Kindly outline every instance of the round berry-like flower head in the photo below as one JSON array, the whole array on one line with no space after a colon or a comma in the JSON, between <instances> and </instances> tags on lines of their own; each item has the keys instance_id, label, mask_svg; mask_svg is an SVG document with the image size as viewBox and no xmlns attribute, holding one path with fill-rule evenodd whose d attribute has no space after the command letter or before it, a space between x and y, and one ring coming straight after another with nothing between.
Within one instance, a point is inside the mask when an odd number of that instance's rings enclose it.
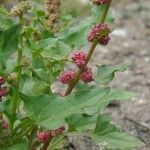
<instances>
[{"instance_id":1,"label":"round berry-like flower head","mask_svg":"<svg viewBox=\"0 0 150 150\"><path fill-rule=\"evenodd\" d=\"M41 131L43 132L38 133L37 137L39 141L43 143L48 141L49 137L50 137L49 132Z\"/></svg>"},{"instance_id":2,"label":"round berry-like flower head","mask_svg":"<svg viewBox=\"0 0 150 150\"><path fill-rule=\"evenodd\" d=\"M93 3L97 5L107 4L110 3L110 0L94 0Z\"/></svg>"},{"instance_id":3,"label":"round berry-like flower head","mask_svg":"<svg viewBox=\"0 0 150 150\"><path fill-rule=\"evenodd\" d=\"M81 75L81 80L85 83L87 83L93 81L93 76L92 69L91 68L87 68Z\"/></svg>"},{"instance_id":4,"label":"round berry-like flower head","mask_svg":"<svg viewBox=\"0 0 150 150\"><path fill-rule=\"evenodd\" d=\"M69 82L75 78L76 73L73 71L65 71L67 72L63 72L59 77L59 80L64 84L68 84Z\"/></svg>"},{"instance_id":5,"label":"round berry-like flower head","mask_svg":"<svg viewBox=\"0 0 150 150\"><path fill-rule=\"evenodd\" d=\"M9 128L8 122L4 121L2 121L2 128L7 129L8 129L8 126Z\"/></svg>"},{"instance_id":6,"label":"round berry-like flower head","mask_svg":"<svg viewBox=\"0 0 150 150\"><path fill-rule=\"evenodd\" d=\"M81 51L76 51L78 52L74 52L72 56L72 59L75 63L78 68L85 68L86 64L86 54L85 53Z\"/></svg>"},{"instance_id":7,"label":"round berry-like flower head","mask_svg":"<svg viewBox=\"0 0 150 150\"><path fill-rule=\"evenodd\" d=\"M84 52L80 51L77 51L73 53L72 58L73 61L80 60L84 60L85 62L86 58L86 54Z\"/></svg>"},{"instance_id":8,"label":"round berry-like flower head","mask_svg":"<svg viewBox=\"0 0 150 150\"><path fill-rule=\"evenodd\" d=\"M8 95L8 88L7 87L3 87L1 88L0 89L0 97L4 97Z\"/></svg>"},{"instance_id":9,"label":"round berry-like flower head","mask_svg":"<svg viewBox=\"0 0 150 150\"><path fill-rule=\"evenodd\" d=\"M99 41L100 44L105 46L106 45L108 44L111 38L109 37L111 36L107 36L100 38Z\"/></svg>"},{"instance_id":10,"label":"round berry-like flower head","mask_svg":"<svg viewBox=\"0 0 150 150\"><path fill-rule=\"evenodd\" d=\"M110 34L110 29L108 25L106 24L97 24L95 25L94 25L89 33L87 38L89 42L93 42L95 38L96 39L99 39L101 35L100 34L103 30L105 32L105 35L102 36L108 36L109 32Z\"/></svg>"},{"instance_id":11,"label":"round berry-like flower head","mask_svg":"<svg viewBox=\"0 0 150 150\"><path fill-rule=\"evenodd\" d=\"M4 84L6 82L4 78L1 76L0 77L0 85Z\"/></svg>"}]
</instances>

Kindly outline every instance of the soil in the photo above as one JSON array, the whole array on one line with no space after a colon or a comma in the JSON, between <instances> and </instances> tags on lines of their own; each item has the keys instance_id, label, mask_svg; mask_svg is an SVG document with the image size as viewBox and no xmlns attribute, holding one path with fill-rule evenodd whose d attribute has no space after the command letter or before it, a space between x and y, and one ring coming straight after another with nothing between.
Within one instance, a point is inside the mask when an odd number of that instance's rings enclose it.
<instances>
[{"instance_id":1,"label":"soil","mask_svg":"<svg viewBox=\"0 0 150 150\"><path fill-rule=\"evenodd\" d=\"M93 57L94 61L93 62L99 65L102 64L106 64L116 66L120 64L125 64L129 66L128 70L123 73L118 73L115 79L111 84L112 87L116 87L124 89L135 92L136 94L132 101L120 102L116 102L112 104L106 109L106 113L110 114L117 125L123 130L141 139L145 143L145 147L140 148L137 150L150 150L150 0L128 0L113 5L113 12L115 16L117 16L114 32L112 34L112 38L111 42L109 46L103 47L98 46ZM100 148L93 144L91 140L84 137L78 136L74 136L69 138L69 143L68 150L99 150Z\"/></svg>"}]
</instances>

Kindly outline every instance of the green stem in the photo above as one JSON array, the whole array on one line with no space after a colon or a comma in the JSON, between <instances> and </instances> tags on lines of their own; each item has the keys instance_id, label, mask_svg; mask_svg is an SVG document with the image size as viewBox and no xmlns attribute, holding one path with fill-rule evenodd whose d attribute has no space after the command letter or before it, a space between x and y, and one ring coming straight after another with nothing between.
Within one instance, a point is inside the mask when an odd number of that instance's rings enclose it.
<instances>
[{"instance_id":1,"label":"green stem","mask_svg":"<svg viewBox=\"0 0 150 150\"><path fill-rule=\"evenodd\" d=\"M42 148L39 150L47 150L52 139L53 138L49 139L46 143L45 142Z\"/></svg>"},{"instance_id":2,"label":"green stem","mask_svg":"<svg viewBox=\"0 0 150 150\"><path fill-rule=\"evenodd\" d=\"M77 74L74 80L69 84L65 94L65 96L69 95L72 91L77 83L79 82L81 74L82 74L83 70L81 69L80 69ZM86 64L88 64L89 60L90 60L93 53L98 43L98 42L96 39L92 44L88 52L86 59ZM111 3L111 0L110 2L106 7L100 20L100 23L104 23L108 13Z\"/></svg>"},{"instance_id":3,"label":"green stem","mask_svg":"<svg viewBox=\"0 0 150 150\"><path fill-rule=\"evenodd\" d=\"M21 62L22 60L22 53L23 55L22 48L23 47L22 38L23 38L21 34L19 39L18 39L20 46L20 48L18 45L17 54L17 65L18 69L17 76L17 84L14 89L13 93L12 104L12 111L13 117L11 123L10 129L11 131L13 130L13 126L16 116L16 112L19 99L19 87L21 78L22 70ZM19 18L19 21L21 25L23 22L23 17L22 14Z\"/></svg>"},{"instance_id":4,"label":"green stem","mask_svg":"<svg viewBox=\"0 0 150 150\"><path fill-rule=\"evenodd\" d=\"M37 127L33 128L31 132L28 140L29 140L29 149L31 150L35 150L34 145L35 147L35 140L34 139L37 133L38 127L36 126Z\"/></svg>"}]
</instances>

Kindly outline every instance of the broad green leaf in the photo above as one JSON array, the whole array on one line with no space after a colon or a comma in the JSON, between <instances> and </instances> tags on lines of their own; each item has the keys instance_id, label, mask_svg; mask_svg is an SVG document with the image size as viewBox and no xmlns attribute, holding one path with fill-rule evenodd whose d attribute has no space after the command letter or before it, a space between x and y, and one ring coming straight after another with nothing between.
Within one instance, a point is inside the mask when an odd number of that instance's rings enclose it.
<instances>
[{"instance_id":1,"label":"broad green leaf","mask_svg":"<svg viewBox=\"0 0 150 150\"><path fill-rule=\"evenodd\" d=\"M28 150L28 148L27 144L21 143L22 144L18 144L10 147L10 148L4 150Z\"/></svg>"},{"instance_id":2,"label":"broad green leaf","mask_svg":"<svg viewBox=\"0 0 150 150\"><path fill-rule=\"evenodd\" d=\"M49 145L48 150L62 150L64 147L65 141L65 137L62 135L52 138L51 144Z\"/></svg>"},{"instance_id":3,"label":"broad green leaf","mask_svg":"<svg viewBox=\"0 0 150 150\"><path fill-rule=\"evenodd\" d=\"M92 139L97 143L99 144L103 144L105 147L106 148L115 150L119 149L120 150L131 150L136 147L143 146L143 143L138 139L132 136L128 135L125 133L123 133L113 125L110 122L107 118L103 116L99 116L97 120L97 124L95 130L91 135Z\"/></svg>"},{"instance_id":4,"label":"broad green leaf","mask_svg":"<svg viewBox=\"0 0 150 150\"><path fill-rule=\"evenodd\" d=\"M50 89L50 85L43 81L38 80L33 78L29 76L24 74L21 79L20 92L26 95L31 95L29 96L33 95L31 96L37 95L48 94Z\"/></svg>"},{"instance_id":5,"label":"broad green leaf","mask_svg":"<svg viewBox=\"0 0 150 150\"><path fill-rule=\"evenodd\" d=\"M7 29L12 26L13 22L11 19L4 18L0 16L0 28L4 30L5 29Z\"/></svg>"},{"instance_id":6,"label":"broad green leaf","mask_svg":"<svg viewBox=\"0 0 150 150\"><path fill-rule=\"evenodd\" d=\"M49 94L50 90L50 85L44 82L40 81L35 81L33 87L32 91L32 95L38 95Z\"/></svg>"},{"instance_id":7,"label":"broad green leaf","mask_svg":"<svg viewBox=\"0 0 150 150\"><path fill-rule=\"evenodd\" d=\"M9 12L4 6L0 6L0 16L7 17L9 17Z\"/></svg>"},{"instance_id":8,"label":"broad green leaf","mask_svg":"<svg viewBox=\"0 0 150 150\"><path fill-rule=\"evenodd\" d=\"M20 86L20 92L22 92L24 94L28 95L32 95L32 91L34 84L33 78L29 76L24 74L25 75L22 75Z\"/></svg>"},{"instance_id":9,"label":"broad green leaf","mask_svg":"<svg viewBox=\"0 0 150 150\"><path fill-rule=\"evenodd\" d=\"M93 20L95 23L99 21L102 16L104 9L105 11L106 5L96 6L96 5L92 8L91 12ZM111 23L115 20L114 19L112 16L111 12L109 11L105 20L106 23Z\"/></svg>"},{"instance_id":10,"label":"broad green leaf","mask_svg":"<svg viewBox=\"0 0 150 150\"><path fill-rule=\"evenodd\" d=\"M87 45L88 41L87 40L87 35L90 29L94 23L93 22L91 17L87 17L89 18L86 18L79 22L75 23L69 27L64 30L63 32L58 35L58 38L65 42L66 43L77 49L83 46Z\"/></svg>"},{"instance_id":11,"label":"broad green leaf","mask_svg":"<svg viewBox=\"0 0 150 150\"><path fill-rule=\"evenodd\" d=\"M7 140L9 141L8 142L10 145L15 144L16 144L22 141L23 137L29 133L32 129L36 127L34 124L34 122L28 118L25 118L21 119L19 124L17 124L15 128L13 130L11 134L11 138Z\"/></svg>"},{"instance_id":12,"label":"broad green leaf","mask_svg":"<svg viewBox=\"0 0 150 150\"><path fill-rule=\"evenodd\" d=\"M11 120L12 110L10 105L11 101L9 98L8 100L7 100L0 102L0 112L4 113L9 119L10 120Z\"/></svg>"},{"instance_id":13,"label":"broad green leaf","mask_svg":"<svg viewBox=\"0 0 150 150\"><path fill-rule=\"evenodd\" d=\"M113 67L104 65L100 66L97 66L97 68L98 68L96 77L95 81L99 83L99 84L103 84L103 85L107 84L113 80L115 76L115 73L118 72L124 72L126 70L126 66L117 67Z\"/></svg>"},{"instance_id":14,"label":"broad green leaf","mask_svg":"<svg viewBox=\"0 0 150 150\"><path fill-rule=\"evenodd\" d=\"M56 60L61 60L66 59L66 58L71 51L71 47L67 44L57 39L53 38L50 38L46 39L42 40L41 39L40 44L44 51L41 53L42 57Z\"/></svg>"},{"instance_id":15,"label":"broad green leaf","mask_svg":"<svg viewBox=\"0 0 150 150\"><path fill-rule=\"evenodd\" d=\"M72 115L67 118L67 122L69 127L69 131L71 132L75 131L80 132L85 132L89 130L94 130L94 129L96 125L97 115L91 116L86 115L82 114L74 114Z\"/></svg>"},{"instance_id":16,"label":"broad green leaf","mask_svg":"<svg viewBox=\"0 0 150 150\"><path fill-rule=\"evenodd\" d=\"M48 95L29 97L21 94L20 97L24 100L25 106L25 107L30 118L36 121L36 125L37 124L49 129L57 128L59 126L64 124L65 123L65 119L72 114L79 113L81 112L83 107L88 106L86 107L91 106L101 101L101 99L109 93L109 89L107 88L97 88L99 89L83 90L82 92L78 92L74 94L72 94L66 97L62 97L55 95Z\"/></svg>"},{"instance_id":17,"label":"broad green leaf","mask_svg":"<svg viewBox=\"0 0 150 150\"><path fill-rule=\"evenodd\" d=\"M36 78L40 78L38 79L42 80L46 82L50 82L50 70L46 71L48 70L42 68L38 69L33 69L33 76Z\"/></svg>"},{"instance_id":18,"label":"broad green leaf","mask_svg":"<svg viewBox=\"0 0 150 150\"><path fill-rule=\"evenodd\" d=\"M58 34L58 38L77 49L86 45L87 45L88 41L87 40L87 36L92 26L96 24L96 23L101 20L100 19L102 15L105 8L105 6L95 6L91 11L91 15L90 17L82 18L83 19L77 22L75 22L68 27L64 30L63 29L62 33ZM109 14L106 19L108 23L109 22L113 20L114 19L110 19L112 18L110 14Z\"/></svg>"},{"instance_id":19,"label":"broad green leaf","mask_svg":"<svg viewBox=\"0 0 150 150\"><path fill-rule=\"evenodd\" d=\"M83 109L83 113L85 114L92 115L96 113L105 109L108 105L110 103L115 100L129 100L134 97L134 93L125 91L123 90L111 89L109 93L101 99L102 100L95 105L88 107L84 107Z\"/></svg>"},{"instance_id":20,"label":"broad green leaf","mask_svg":"<svg viewBox=\"0 0 150 150\"><path fill-rule=\"evenodd\" d=\"M20 34L21 30L21 25L15 25L6 30L2 31L0 31L0 42L1 40L0 45L0 60L2 63L2 61L7 59L13 54L17 47L18 43L18 38Z\"/></svg>"},{"instance_id":21,"label":"broad green leaf","mask_svg":"<svg viewBox=\"0 0 150 150\"><path fill-rule=\"evenodd\" d=\"M7 73L11 73L15 67L17 62L17 60L15 59L8 59L5 64L6 70Z\"/></svg>"}]
</instances>

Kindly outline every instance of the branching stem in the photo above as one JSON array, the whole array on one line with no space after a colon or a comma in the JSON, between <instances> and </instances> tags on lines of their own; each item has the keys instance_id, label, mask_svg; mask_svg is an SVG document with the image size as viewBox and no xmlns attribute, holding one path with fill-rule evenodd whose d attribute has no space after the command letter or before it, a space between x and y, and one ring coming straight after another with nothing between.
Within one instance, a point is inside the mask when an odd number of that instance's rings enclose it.
<instances>
[{"instance_id":1,"label":"branching stem","mask_svg":"<svg viewBox=\"0 0 150 150\"><path fill-rule=\"evenodd\" d=\"M83 70L81 69L80 69L77 74L74 80L69 84L65 94L65 96L69 95L72 91L77 83L79 82L81 74L82 74ZM88 52L86 59L86 64L88 64L88 62L89 62L94 51L98 43L98 42L96 39L91 45L91 46ZM100 23L104 23L108 13L111 3L111 0L110 2L106 7L100 20Z\"/></svg>"}]
</instances>

